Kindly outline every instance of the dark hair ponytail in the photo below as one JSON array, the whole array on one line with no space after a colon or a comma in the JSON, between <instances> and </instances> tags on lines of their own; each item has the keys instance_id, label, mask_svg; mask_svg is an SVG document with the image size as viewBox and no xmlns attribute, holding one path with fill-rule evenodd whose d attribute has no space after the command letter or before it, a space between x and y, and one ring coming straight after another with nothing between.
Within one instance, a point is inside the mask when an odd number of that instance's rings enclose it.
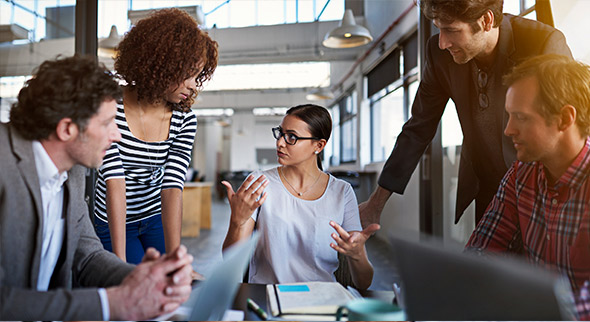
<instances>
[{"instance_id":1,"label":"dark hair ponytail","mask_svg":"<svg viewBox=\"0 0 590 322\"><path fill-rule=\"evenodd\" d=\"M305 104L292 107L285 114L295 116L307 124L312 136L328 141L330 137L332 128L332 119L327 109L321 106L313 104ZM317 164L319 169L323 171L322 161L323 157L323 149L317 156Z\"/></svg>"}]
</instances>

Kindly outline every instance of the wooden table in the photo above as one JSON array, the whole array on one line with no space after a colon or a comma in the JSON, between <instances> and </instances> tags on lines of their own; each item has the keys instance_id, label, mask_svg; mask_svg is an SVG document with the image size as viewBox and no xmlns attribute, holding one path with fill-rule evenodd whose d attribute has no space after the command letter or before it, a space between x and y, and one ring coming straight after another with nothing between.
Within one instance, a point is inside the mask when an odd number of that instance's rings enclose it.
<instances>
[{"instance_id":1,"label":"wooden table","mask_svg":"<svg viewBox=\"0 0 590 322\"><path fill-rule=\"evenodd\" d=\"M181 233L182 237L198 237L200 232L200 228L209 229L211 228L211 187L213 186L213 182L186 182L183 191L183 208L182 229Z\"/></svg>"}]
</instances>

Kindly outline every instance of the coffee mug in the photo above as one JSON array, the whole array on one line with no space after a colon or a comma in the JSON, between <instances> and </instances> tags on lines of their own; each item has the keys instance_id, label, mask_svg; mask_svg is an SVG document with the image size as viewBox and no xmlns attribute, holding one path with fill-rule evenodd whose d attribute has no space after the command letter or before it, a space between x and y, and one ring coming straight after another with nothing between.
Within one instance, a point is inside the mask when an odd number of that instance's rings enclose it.
<instances>
[{"instance_id":1,"label":"coffee mug","mask_svg":"<svg viewBox=\"0 0 590 322\"><path fill-rule=\"evenodd\" d=\"M363 298L350 301L345 305L338 308L336 315L336 320L340 321L345 310L348 314L348 321L402 321L406 319L405 312L396 305L379 300L367 298L368 299Z\"/></svg>"}]
</instances>

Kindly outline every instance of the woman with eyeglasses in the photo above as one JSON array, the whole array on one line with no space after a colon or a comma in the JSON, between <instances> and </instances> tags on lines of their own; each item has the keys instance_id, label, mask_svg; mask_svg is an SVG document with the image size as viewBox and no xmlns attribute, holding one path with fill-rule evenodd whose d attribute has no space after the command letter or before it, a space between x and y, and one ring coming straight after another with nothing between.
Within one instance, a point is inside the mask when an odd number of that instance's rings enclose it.
<instances>
[{"instance_id":1,"label":"woman with eyeglasses","mask_svg":"<svg viewBox=\"0 0 590 322\"><path fill-rule=\"evenodd\" d=\"M250 264L248 282L265 284L319 281L336 281L334 274L339 265L338 253L342 254L350 268L351 279L358 289L367 289L372 282L373 270L365 249L365 240L380 227L375 223L362 232L357 201L351 185L322 171L320 156L331 134L332 122L328 111L321 106L309 104L296 106L289 109L280 126L272 129L275 138L279 167L264 171L254 171L235 192L228 181L221 182L226 186L231 209L231 217L228 231L223 246L225 248L251 235L254 229L260 232L261 238Z\"/></svg>"},{"instance_id":2,"label":"woman with eyeglasses","mask_svg":"<svg viewBox=\"0 0 590 322\"><path fill-rule=\"evenodd\" d=\"M191 107L203 83L210 78L217 65L217 43L198 27L196 21L185 12L178 9L166 9L157 11L147 18L140 20L125 36L118 46L114 66L123 83L123 100L118 106L116 121L122 136L121 141L112 145L106 154L98 173L95 214L95 229L105 248L130 263L140 263L147 247L153 247L162 253L174 251L181 243L182 192L196 132L197 121Z\"/></svg>"}]
</instances>

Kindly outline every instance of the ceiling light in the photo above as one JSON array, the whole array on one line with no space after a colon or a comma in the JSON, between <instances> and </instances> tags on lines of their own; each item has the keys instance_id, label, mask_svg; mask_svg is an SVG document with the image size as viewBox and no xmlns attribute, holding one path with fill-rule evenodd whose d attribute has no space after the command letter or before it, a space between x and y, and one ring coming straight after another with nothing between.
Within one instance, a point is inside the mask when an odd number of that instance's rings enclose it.
<instances>
[{"instance_id":1,"label":"ceiling light","mask_svg":"<svg viewBox=\"0 0 590 322\"><path fill-rule=\"evenodd\" d=\"M306 99L311 101L324 100L333 99L334 97L333 93L329 90L330 89L325 87L321 87L312 91L306 95Z\"/></svg>"},{"instance_id":2,"label":"ceiling light","mask_svg":"<svg viewBox=\"0 0 590 322\"><path fill-rule=\"evenodd\" d=\"M373 40L373 38L367 28L357 25L351 9L346 9L339 27L326 34L325 38L322 44L327 47L334 48L349 48L356 47L367 44Z\"/></svg>"},{"instance_id":3,"label":"ceiling light","mask_svg":"<svg viewBox=\"0 0 590 322\"><path fill-rule=\"evenodd\" d=\"M0 42L11 42L15 40L24 39L28 39L29 31L23 27L17 24L4 24L0 26Z\"/></svg>"},{"instance_id":4,"label":"ceiling light","mask_svg":"<svg viewBox=\"0 0 590 322\"><path fill-rule=\"evenodd\" d=\"M111 58L115 56L115 49L119 43L121 39L118 33L117 27L112 24L110 32L108 37L101 40L98 45L98 55L102 57L109 57Z\"/></svg>"}]
</instances>

